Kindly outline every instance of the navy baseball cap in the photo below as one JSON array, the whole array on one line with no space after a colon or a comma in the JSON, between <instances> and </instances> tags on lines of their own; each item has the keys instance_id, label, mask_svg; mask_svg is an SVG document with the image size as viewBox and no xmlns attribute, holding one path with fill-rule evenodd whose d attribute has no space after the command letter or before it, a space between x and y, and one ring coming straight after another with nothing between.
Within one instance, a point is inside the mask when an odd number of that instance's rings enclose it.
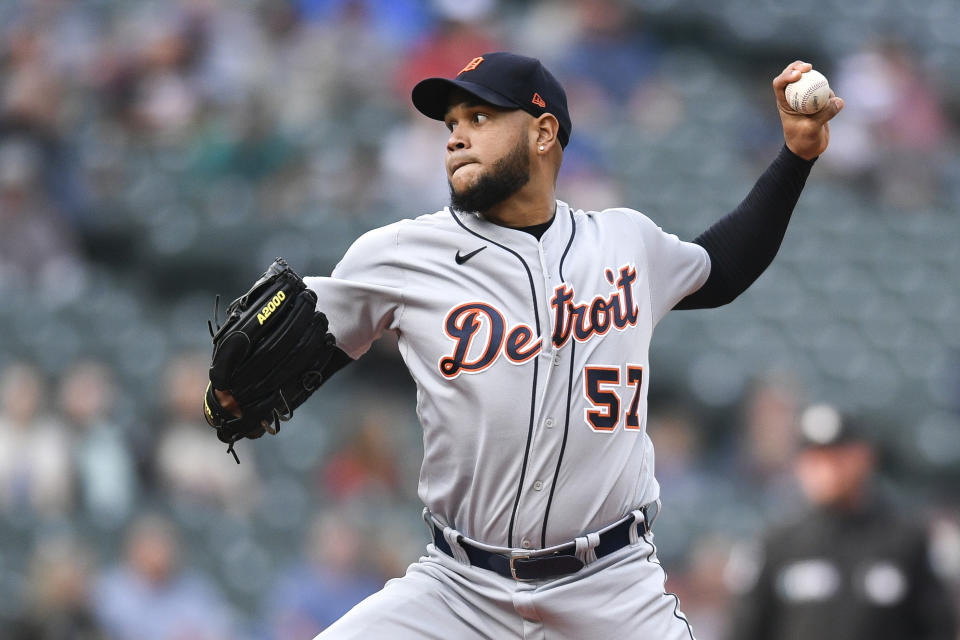
<instances>
[{"instance_id":1,"label":"navy baseball cap","mask_svg":"<svg viewBox=\"0 0 960 640\"><path fill-rule=\"evenodd\" d=\"M536 118L548 112L557 118L559 125L558 138L562 147L567 146L572 128L565 93L559 82L537 59L505 52L492 52L473 58L458 74L454 79L442 78L430 78L417 83L412 92L412 100L418 110L432 119L443 120L449 106L449 96L457 87L485 102L502 108L522 109Z\"/></svg>"}]
</instances>

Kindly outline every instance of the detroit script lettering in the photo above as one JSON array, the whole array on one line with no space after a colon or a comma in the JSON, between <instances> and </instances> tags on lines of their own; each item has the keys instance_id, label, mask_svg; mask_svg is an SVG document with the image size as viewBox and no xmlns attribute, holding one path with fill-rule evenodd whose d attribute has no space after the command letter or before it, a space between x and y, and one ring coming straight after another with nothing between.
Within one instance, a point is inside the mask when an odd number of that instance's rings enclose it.
<instances>
[{"instance_id":1,"label":"detroit script lettering","mask_svg":"<svg viewBox=\"0 0 960 640\"><path fill-rule=\"evenodd\" d=\"M536 336L533 328L525 324L518 324L508 329L504 315L494 306L485 302L468 302L452 308L447 314L443 324L445 333L454 343L453 352L439 360L440 373L451 380L462 373L477 373L488 368L502 355L515 364L526 362L541 352L543 339ZM636 325L639 312L634 300L633 286L637 278L637 271L629 263L620 268L616 275L612 269L605 270L605 279L616 288L606 296L597 295L589 302L575 302L575 291L565 283L555 288L550 303L553 310L553 333L551 339L554 346L560 349L571 337L583 343L595 335L605 335L612 327L621 330ZM486 344L478 354L472 342L482 334L486 335Z\"/></svg>"}]
</instances>

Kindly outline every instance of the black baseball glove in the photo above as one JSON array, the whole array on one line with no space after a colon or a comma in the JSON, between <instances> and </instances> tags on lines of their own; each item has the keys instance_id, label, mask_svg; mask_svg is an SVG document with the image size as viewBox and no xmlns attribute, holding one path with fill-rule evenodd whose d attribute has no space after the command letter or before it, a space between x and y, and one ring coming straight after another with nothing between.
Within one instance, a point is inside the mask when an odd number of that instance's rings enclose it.
<instances>
[{"instance_id":1,"label":"black baseball glove","mask_svg":"<svg viewBox=\"0 0 960 640\"><path fill-rule=\"evenodd\" d=\"M282 258L278 258L245 294L228 305L226 322L216 330L207 322L213 341L213 354L204 401L204 415L208 423L217 430L218 439L229 445L227 450L239 462L233 445L242 438L259 438L265 433L276 434L281 421L289 420L294 412L324 381L323 370L336 350L334 336L328 332L328 321L323 313L316 311L317 297ZM237 409L228 411L218 400L215 390L228 392L237 403Z\"/></svg>"}]
</instances>

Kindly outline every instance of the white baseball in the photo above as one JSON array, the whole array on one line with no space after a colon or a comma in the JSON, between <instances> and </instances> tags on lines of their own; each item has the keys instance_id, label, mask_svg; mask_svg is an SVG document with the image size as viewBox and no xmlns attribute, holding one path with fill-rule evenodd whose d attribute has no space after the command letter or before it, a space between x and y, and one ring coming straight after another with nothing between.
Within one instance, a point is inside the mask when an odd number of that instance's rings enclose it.
<instances>
[{"instance_id":1,"label":"white baseball","mask_svg":"<svg viewBox=\"0 0 960 640\"><path fill-rule=\"evenodd\" d=\"M829 102L831 91L827 79L824 75L814 69L802 74L798 81L788 84L785 89L786 100L793 110L800 113L811 114L819 111Z\"/></svg>"}]
</instances>

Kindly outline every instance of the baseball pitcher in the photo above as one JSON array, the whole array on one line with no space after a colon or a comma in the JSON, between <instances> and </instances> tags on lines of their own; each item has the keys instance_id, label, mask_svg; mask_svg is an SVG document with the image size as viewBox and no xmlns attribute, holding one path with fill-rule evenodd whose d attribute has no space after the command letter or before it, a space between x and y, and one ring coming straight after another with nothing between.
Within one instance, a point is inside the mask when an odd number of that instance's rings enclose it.
<instances>
[{"instance_id":1,"label":"baseball pitcher","mask_svg":"<svg viewBox=\"0 0 960 640\"><path fill-rule=\"evenodd\" d=\"M330 277L299 278L285 263L276 263L249 293L231 305L229 322L219 329L204 413L226 443L272 431L333 372L361 356L385 330L397 333L401 355L415 380L425 449L418 488L432 542L420 560L317 637L324 639L552 639L633 638L677 640L695 637L675 597L664 590L665 574L657 559L652 528L660 506L652 443L646 433L647 397L653 371L648 354L653 329L670 309L712 308L731 302L761 274L774 258L813 162L828 147L829 121L844 107L841 98L831 97L822 111L807 115L790 109L784 88L813 67L797 60L772 81L786 144L740 205L690 243L665 232L643 214L625 207L593 212L555 199L556 178L573 128L562 86L537 59L497 51L473 58L454 79L432 78L418 83L411 96L417 109L450 130L444 154L452 201L444 209L367 232L351 246Z\"/></svg>"}]
</instances>

